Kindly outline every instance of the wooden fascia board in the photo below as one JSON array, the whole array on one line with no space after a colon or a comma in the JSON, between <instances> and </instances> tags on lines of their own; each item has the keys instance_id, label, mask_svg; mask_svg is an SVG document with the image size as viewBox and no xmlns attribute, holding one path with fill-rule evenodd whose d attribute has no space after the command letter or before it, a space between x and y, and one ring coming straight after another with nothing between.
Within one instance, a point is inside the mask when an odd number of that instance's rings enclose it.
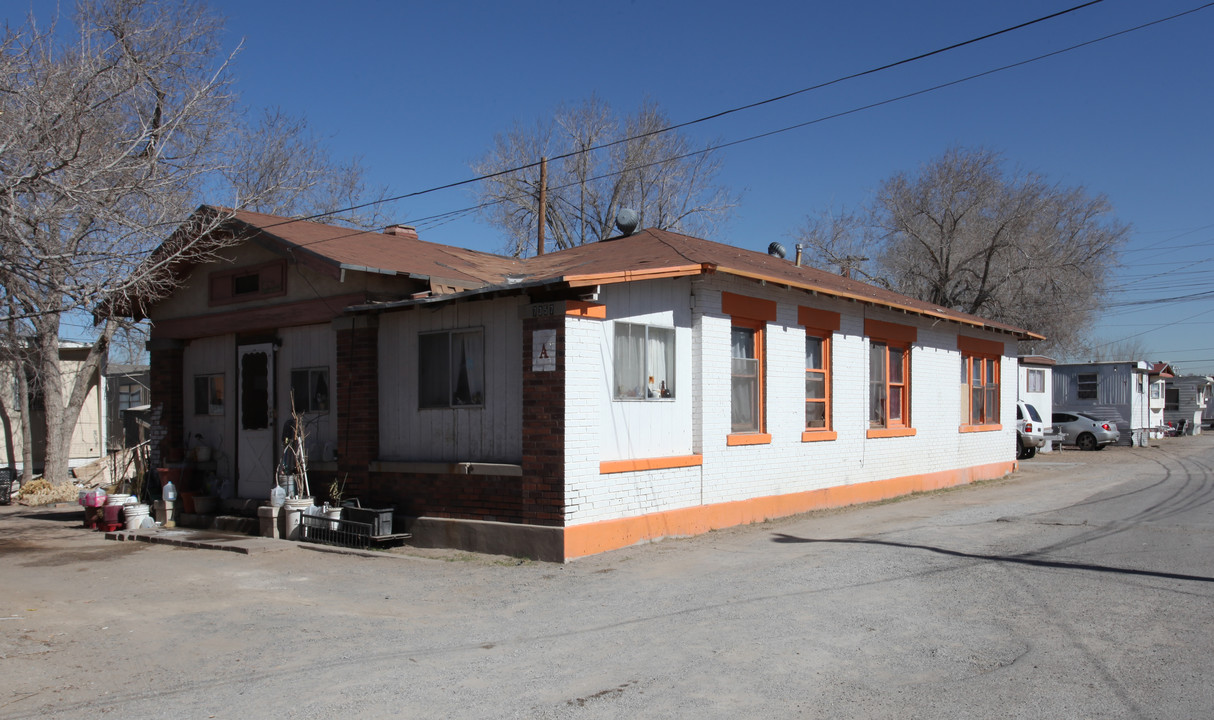
<instances>
[{"instance_id":1,"label":"wooden fascia board","mask_svg":"<svg viewBox=\"0 0 1214 720\"><path fill-rule=\"evenodd\" d=\"M152 338L189 339L223 334L321 323L329 321L343 313L345 307L367 300L364 294L356 293L340 296L330 296L273 305L264 305L216 313L153 321Z\"/></svg>"},{"instance_id":2,"label":"wooden fascia board","mask_svg":"<svg viewBox=\"0 0 1214 720\"><path fill-rule=\"evenodd\" d=\"M991 326L985 323L962 318L952 317L944 313L921 309L898 303L884 301L849 292L825 288L807 283L803 283L781 277L775 277L721 266L715 269L719 272L749 279L762 281L817 293L822 295L861 302L923 316L931 317L989 330L1011 334L1023 339L1045 340L1044 336L1026 330L1016 331Z\"/></svg>"},{"instance_id":3,"label":"wooden fascia board","mask_svg":"<svg viewBox=\"0 0 1214 720\"><path fill-rule=\"evenodd\" d=\"M584 287L596 285L623 283L656 279L691 276L710 273L715 270L715 266L709 263L634 270L628 270L578 275L571 275L560 278L571 288Z\"/></svg>"}]
</instances>

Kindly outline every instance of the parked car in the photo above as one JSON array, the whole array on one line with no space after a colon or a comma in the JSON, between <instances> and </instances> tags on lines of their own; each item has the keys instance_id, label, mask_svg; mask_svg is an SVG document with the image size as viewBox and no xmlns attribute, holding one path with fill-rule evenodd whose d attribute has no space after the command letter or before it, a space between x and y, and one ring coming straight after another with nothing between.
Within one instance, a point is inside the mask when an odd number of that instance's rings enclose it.
<instances>
[{"instance_id":1,"label":"parked car","mask_svg":"<svg viewBox=\"0 0 1214 720\"><path fill-rule=\"evenodd\" d=\"M1108 445L1117 443L1120 438L1120 433L1115 424L1091 416L1081 412L1055 412L1052 416L1052 425L1055 432L1063 435L1062 443L1076 446L1082 450L1099 450Z\"/></svg>"},{"instance_id":2,"label":"parked car","mask_svg":"<svg viewBox=\"0 0 1214 720\"><path fill-rule=\"evenodd\" d=\"M1044 445L1044 424L1038 411L1033 405L1018 400L1016 404L1017 438L1017 459L1028 459L1034 457L1038 449Z\"/></svg>"}]
</instances>

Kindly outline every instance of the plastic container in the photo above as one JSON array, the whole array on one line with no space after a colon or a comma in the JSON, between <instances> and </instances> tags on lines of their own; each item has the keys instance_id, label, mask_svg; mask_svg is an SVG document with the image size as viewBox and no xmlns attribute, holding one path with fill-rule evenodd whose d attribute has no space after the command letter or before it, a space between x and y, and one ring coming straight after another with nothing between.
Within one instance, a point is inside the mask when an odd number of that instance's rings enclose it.
<instances>
[{"instance_id":1,"label":"plastic container","mask_svg":"<svg viewBox=\"0 0 1214 720\"><path fill-rule=\"evenodd\" d=\"M133 495L116 493L108 496L105 501L105 505L115 505L122 506L128 504L134 500Z\"/></svg>"},{"instance_id":2,"label":"plastic container","mask_svg":"<svg viewBox=\"0 0 1214 720\"><path fill-rule=\"evenodd\" d=\"M171 502L177 500L177 491L175 486L171 480L163 486L162 496L165 501Z\"/></svg>"},{"instance_id":3,"label":"plastic container","mask_svg":"<svg viewBox=\"0 0 1214 720\"><path fill-rule=\"evenodd\" d=\"M150 509L148 505L144 504L129 504L124 506L123 513L125 524L127 530L135 530L140 528L143 520L148 518Z\"/></svg>"},{"instance_id":4,"label":"plastic container","mask_svg":"<svg viewBox=\"0 0 1214 720\"><path fill-rule=\"evenodd\" d=\"M107 493L102 489L96 488L87 492L84 497L84 503L86 507L101 507L105 505L107 501Z\"/></svg>"},{"instance_id":5,"label":"plastic container","mask_svg":"<svg viewBox=\"0 0 1214 720\"><path fill-rule=\"evenodd\" d=\"M272 507L282 507L287 496L286 490L280 485L276 485L272 490L270 494L270 503Z\"/></svg>"}]
</instances>

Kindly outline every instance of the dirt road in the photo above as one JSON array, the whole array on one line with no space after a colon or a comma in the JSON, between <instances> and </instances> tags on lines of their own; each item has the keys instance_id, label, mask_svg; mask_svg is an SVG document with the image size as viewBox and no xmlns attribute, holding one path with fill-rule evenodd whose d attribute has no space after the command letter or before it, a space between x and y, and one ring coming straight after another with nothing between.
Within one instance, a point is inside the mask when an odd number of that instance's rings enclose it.
<instances>
[{"instance_id":1,"label":"dirt road","mask_svg":"<svg viewBox=\"0 0 1214 720\"><path fill-rule=\"evenodd\" d=\"M1193 718L1214 716L1214 601L1214 435L1163 440L1158 448L1041 454L1005 480L866 507L811 515L612 552L563 566L455 553L340 555L280 542L278 551L249 555L113 542L78 527L80 510L0 507L0 718L344 718L459 717L463 718L768 717L845 718Z\"/></svg>"}]
</instances>

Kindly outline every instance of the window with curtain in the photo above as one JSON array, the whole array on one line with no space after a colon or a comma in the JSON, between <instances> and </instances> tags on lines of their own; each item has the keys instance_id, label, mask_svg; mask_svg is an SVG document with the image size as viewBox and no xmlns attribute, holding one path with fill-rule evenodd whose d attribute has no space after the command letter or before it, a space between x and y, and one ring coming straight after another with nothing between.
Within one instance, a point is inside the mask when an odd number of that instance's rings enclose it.
<instances>
[{"instance_id":1,"label":"window with curtain","mask_svg":"<svg viewBox=\"0 0 1214 720\"><path fill-rule=\"evenodd\" d=\"M194 376L194 415L224 415L224 376L220 374Z\"/></svg>"},{"instance_id":2,"label":"window with curtain","mask_svg":"<svg viewBox=\"0 0 1214 720\"><path fill-rule=\"evenodd\" d=\"M962 354L963 389L962 396L963 407L962 412L963 423L971 425L991 425L998 424L1000 420L999 383L999 358L972 354Z\"/></svg>"},{"instance_id":3,"label":"window with curtain","mask_svg":"<svg viewBox=\"0 0 1214 720\"><path fill-rule=\"evenodd\" d=\"M885 342L871 341L870 349L870 428L876 429L885 428L909 427L909 347Z\"/></svg>"},{"instance_id":4,"label":"window with curtain","mask_svg":"<svg viewBox=\"0 0 1214 720\"><path fill-rule=\"evenodd\" d=\"M665 328L635 323L616 322L614 343L614 399L619 400L650 400L673 399L675 395L675 333L673 328Z\"/></svg>"},{"instance_id":5,"label":"window with curtain","mask_svg":"<svg viewBox=\"0 0 1214 720\"><path fill-rule=\"evenodd\" d=\"M480 407L484 405L484 350L483 329L470 329L424 333L419 335L418 377L419 381L418 395L420 408Z\"/></svg>"},{"instance_id":6,"label":"window with curtain","mask_svg":"<svg viewBox=\"0 0 1214 720\"><path fill-rule=\"evenodd\" d=\"M301 413L320 412L329 412L329 368L304 368L291 370L291 389L296 410Z\"/></svg>"},{"instance_id":7,"label":"window with curtain","mask_svg":"<svg viewBox=\"0 0 1214 720\"><path fill-rule=\"evenodd\" d=\"M1028 369L1026 375L1026 392L1035 393L1042 393L1045 391L1044 370L1040 369Z\"/></svg>"},{"instance_id":8,"label":"window with curtain","mask_svg":"<svg viewBox=\"0 0 1214 720\"><path fill-rule=\"evenodd\" d=\"M736 319L731 331L731 422L732 432L762 432L761 374L762 330L756 327L740 325Z\"/></svg>"}]
</instances>

